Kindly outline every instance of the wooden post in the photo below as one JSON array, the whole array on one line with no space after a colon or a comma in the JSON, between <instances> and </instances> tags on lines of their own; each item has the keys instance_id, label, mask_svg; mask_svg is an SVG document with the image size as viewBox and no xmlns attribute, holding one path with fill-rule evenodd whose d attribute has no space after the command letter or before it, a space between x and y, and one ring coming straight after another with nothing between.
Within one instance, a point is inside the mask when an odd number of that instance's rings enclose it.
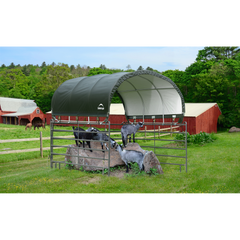
<instances>
[{"instance_id":1,"label":"wooden post","mask_svg":"<svg viewBox=\"0 0 240 240\"><path fill-rule=\"evenodd\" d=\"M158 126L158 137L160 137L160 126Z\"/></svg>"},{"instance_id":2,"label":"wooden post","mask_svg":"<svg viewBox=\"0 0 240 240\"><path fill-rule=\"evenodd\" d=\"M42 138L42 133L40 130L40 150L41 156L43 159L43 151Z\"/></svg>"},{"instance_id":3,"label":"wooden post","mask_svg":"<svg viewBox=\"0 0 240 240\"><path fill-rule=\"evenodd\" d=\"M170 131L172 132L172 124L170 127ZM171 132L171 136L172 138L172 134Z\"/></svg>"},{"instance_id":4,"label":"wooden post","mask_svg":"<svg viewBox=\"0 0 240 240\"><path fill-rule=\"evenodd\" d=\"M147 126L145 126L145 137L146 139L146 134Z\"/></svg>"}]
</instances>

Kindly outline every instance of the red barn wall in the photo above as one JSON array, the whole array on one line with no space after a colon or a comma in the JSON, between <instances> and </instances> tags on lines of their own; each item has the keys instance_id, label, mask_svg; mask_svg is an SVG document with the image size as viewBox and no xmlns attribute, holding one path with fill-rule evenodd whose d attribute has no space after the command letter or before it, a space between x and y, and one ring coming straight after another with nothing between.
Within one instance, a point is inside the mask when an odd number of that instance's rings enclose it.
<instances>
[{"instance_id":1,"label":"red barn wall","mask_svg":"<svg viewBox=\"0 0 240 240\"><path fill-rule=\"evenodd\" d=\"M110 115L108 119L110 121L111 125L111 129L121 129L121 125L113 125L116 124L121 124L128 121L127 120L125 116L126 115ZM46 121L49 126L52 117L51 113L46 113ZM87 121L88 119L88 117L83 116L79 116L78 119L78 121ZM61 116L61 120L69 121L69 116ZM152 123L154 121L151 119L144 119L144 122ZM147 125L147 130L151 130L155 127L151 125ZM70 116L70 120L72 121L76 121L76 116ZM97 119L97 117L90 117L90 121L96 121ZM169 118L167 118L163 120L166 122L170 122L173 120ZM99 121L102 122L105 120L105 117L99 117ZM96 128L103 128L104 124L102 125L95 125ZM158 122L162 122L162 119L156 119L156 123ZM143 119L137 119L136 122L143 121ZM60 124L63 126L68 126L68 124ZM167 128L170 126L164 126L160 128ZM135 120L131 119L129 120L132 122ZM178 118L174 121L177 122ZM84 124L80 125L78 126L84 126L82 125ZM55 117L58 119L58 116ZM156 127L157 129L157 126Z\"/></svg>"},{"instance_id":2,"label":"red barn wall","mask_svg":"<svg viewBox=\"0 0 240 240\"><path fill-rule=\"evenodd\" d=\"M201 132L201 131L204 132L208 133L217 132L217 124L218 118L221 114L221 112L217 104L216 104L200 115L196 117L191 117L185 116L183 120L183 122L187 122L187 132L192 135L193 134L197 134ZM113 124L115 123L120 124L127 121L125 115L110 115L109 118L110 123ZM50 121L52 117L51 113L47 113L46 116L47 124L50 124ZM79 122L80 121L87 121L89 117L78 117ZM111 129L119 129L122 127L119 125L111 125ZM61 120L68 120L69 118L68 116L61 116ZM151 119L146 119L144 120L145 124L147 122L151 123L154 121ZM154 126L148 125L146 125L148 130L154 129ZM96 121L98 119L95 117L90 117L91 122L92 121ZM70 118L72 121L76 121L76 117L75 116L71 116ZM99 120L101 122L105 120L105 117L100 117ZM170 122L173 120L171 119L164 119L165 122ZM100 128L103 128L103 125L98 125L94 127ZM162 122L162 119L156 119L156 123L158 122ZM138 119L135 121L140 122L138 121L143 121L142 119ZM184 127L179 130L181 131L185 131ZM160 128L167 128L170 126L164 126ZM179 121L175 118L175 122ZM130 120L133 121L133 119Z\"/></svg>"},{"instance_id":3,"label":"red barn wall","mask_svg":"<svg viewBox=\"0 0 240 240\"><path fill-rule=\"evenodd\" d=\"M20 120L23 119L28 119L28 121L33 123L33 124L35 123L31 121L34 121L35 118L39 118L43 121L41 122L45 122L46 114L45 114L38 108L36 108L33 113L27 115L21 116L19 116L19 123L20 125ZM37 113L37 111L38 110L41 112ZM37 121L38 123L38 120Z\"/></svg>"},{"instance_id":4,"label":"red barn wall","mask_svg":"<svg viewBox=\"0 0 240 240\"><path fill-rule=\"evenodd\" d=\"M30 115L31 117L31 121L34 120L35 116L36 117L40 118L43 122L45 122L46 114L43 113L40 108L36 108L32 114ZM39 114L38 112L37 114L37 110L40 110Z\"/></svg>"},{"instance_id":5,"label":"red barn wall","mask_svg":"<svg viewBox=\"0 0 240 240\"><path fill-rule=\"evenodd\" d=\"M0 123L3 123L3 119L2 115L14 113L15 112L3 111L0 109Z\"/></svg>"},{"instance_id":6,"label":"red barn wall","mask_svg":"<svg viewBox=\"0 0 240 240\"><path fill-rule=\"evenodd\" d=\"M40 118L44 123L45 121L46 116L39 108L36 108L33 113L25 115L19 116L18 117L18 124L20 125L22 121L24 126L25 124L26 120L21 121L21 119L26 119L30 122L32 122L32 120L36 117ZM0 110L0 123L3 123L3 119L2 115L13 113L15 112L6 112L8 111L2 112L4 111ZM39 109L40 111L40 113L37 113L37 109ZM17 118L14 116L10 117L13 118Z\"/></svg>"},{"instance_id":7,"label":"red barn wall","mask_svg":"<svg viewBox=\"0 0 240 240\"><path fill-rule=\"evenodd\" d=\"M187 122L187 132L192 135L192 134L196 134L197 129L196 128L196 117L184 117L183 122ZM184 130L185 132L185 129Z\"/></svg>"},{"instance_id":8,"label":"red barn wall","mask_svg":"<svg viewBox=\"0 0 240 240\"><path fill-rule=\"evenodd\" d=\"M197 117L196 123L197 129L197 134L201 132L211 133L213 132L217 133L217 124L218 118L221 114L221 112L218 107L219 106L215 105Z\"/></svg>"}]
</instances>

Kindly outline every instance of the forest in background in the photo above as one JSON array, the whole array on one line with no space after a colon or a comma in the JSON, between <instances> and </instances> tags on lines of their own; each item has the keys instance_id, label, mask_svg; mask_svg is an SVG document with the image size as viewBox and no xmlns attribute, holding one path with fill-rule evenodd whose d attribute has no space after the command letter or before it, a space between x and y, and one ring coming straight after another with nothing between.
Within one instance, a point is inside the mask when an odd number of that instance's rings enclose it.
<instances>
[{"instance_id":1,"label":"forest in background","mask_svg":"<svg viewBox=\"0 0 240 240\"><path fill-rule=\"evenodd\" d=\"M240 47L204 47L204 49L199 51L194 62L183 71L177 70L169 70L160 72L150 67L143 69L141 65L137 70L148 70L156 72L170 78L178 87L181 91L184 97L186 103L203 103L214 102L218 103L222 113L218 120L218 127L225 128L229 128L233 126L240 127ZM118 72L134 72L130 65L125 66L129 70L113 69L108 69L103 63L99 67L81 66L79 64L76 66L63 63L54 63L47 65L44 61L41 66L29 64L22 66L16 65L12 62L9 66L3 64L0 68L0 97L6 97L35 100L36 103L44 113L51 110L51 99L56 89L65 81L74 78L99 74L110 74ZM116 103L121 102L120 98L115 94L111 103Z\"/></svg>"}]
</instances>

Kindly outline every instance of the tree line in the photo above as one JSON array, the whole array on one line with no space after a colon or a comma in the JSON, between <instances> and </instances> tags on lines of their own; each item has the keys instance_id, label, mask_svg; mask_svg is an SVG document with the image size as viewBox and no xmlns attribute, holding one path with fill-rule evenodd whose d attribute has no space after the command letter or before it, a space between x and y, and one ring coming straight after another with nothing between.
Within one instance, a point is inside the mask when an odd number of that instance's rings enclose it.
<instances>
[{"instance_id":1,"label":"tree line","mask_svg":"<svg viewBox=\"0 0 240 240\"><path fill-rule=\"evenodd\" d=\"M169 70L160 72L148 66L145 70L153 71L170 78L178 87L181 91L184 97L186 103L196 103L217 102L223 114L219 118L218 127L228 128L234 126L240 127L240 47L204 47L204 49L199 51L194 62L183 71L177 70ZM31 64L22 66L12 63L8 66L2 65L0 68L0 96L7 97L25 99L34 99L43 112L51 111L51 99L56 89L66 80L86 76L90 76L98 74L110 74L118 72L132 72L134 71L129 64L126 66L127 70L115 69L108 69L103 63L98 67L91 68L90 66L70 65L62 63L55 64L54 62L48 66L44 61L41 66ZM122 102L116 93L113 98L112 103ZM137 70L144 70L140 65Z\"/></svg>"}]
</instances>

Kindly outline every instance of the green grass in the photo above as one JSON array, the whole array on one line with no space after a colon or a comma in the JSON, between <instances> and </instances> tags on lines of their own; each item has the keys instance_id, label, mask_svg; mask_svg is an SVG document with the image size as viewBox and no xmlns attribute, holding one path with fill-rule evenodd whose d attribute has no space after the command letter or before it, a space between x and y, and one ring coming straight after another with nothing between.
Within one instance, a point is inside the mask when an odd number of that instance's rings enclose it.
<instances>
[{"instance_id":1,"label":"green grass","mask_svg":"<svg viewBox=\"0 0 240 240\"><path fill-rule=\"evenodd\" d=\"M4 124L0 124L0 138L1 140L14 139L36 138L39 138L40 136L40 130L42 133L42 137L49 137L50 135L50 126L48 125L45 126L45 130L44 128L35 129L34 131L34 128L25 130L25 126L12 125L8 124L9 125ZM71 132L55 132L54 135L57 136L64 136L71 135ZM54 128L57 129L61 129L64 127L58 126ZM72 130L71 127L66 127L63 129Z\"/></svg>"},{"instance_id":2,"label":"green grass","mask_svg":"<svg viewBox=\"0 0 240 240\"><path fill-rule=\"evenodd\" d=\"M221 132L215 136L218 138L213 142L203 145L190 145L188 148L188 172L186 173L183 166L181 173L178 166L162 164L164 174L160 175L138 174L125 174L123 178L111 176L114 172L110 172L110 177L106 174L85 172L81 171L65 169L61 164L61 169L55 168L50 168L50 163L48 157L49 151L46 151L44 158L39 158L39 152L24 153L25 161L18 157L21 154L9 154L1 155L9 160L0 162L0 193L240 193L240 133L235 133ZM176 159L159 157L159 160L168 162L185 161ZM150 141L141 141L139 145L149 145ZM64 156L54 156L54 160L63 160ZM112 169L112 171L125 171L125 167L118 169ZM166 150L168 154L172 154L174 150ZM159 142L155 141L160 145L170 143ZM157 150L163 155L163 149Z\"/></svg>"}]
</instances>

